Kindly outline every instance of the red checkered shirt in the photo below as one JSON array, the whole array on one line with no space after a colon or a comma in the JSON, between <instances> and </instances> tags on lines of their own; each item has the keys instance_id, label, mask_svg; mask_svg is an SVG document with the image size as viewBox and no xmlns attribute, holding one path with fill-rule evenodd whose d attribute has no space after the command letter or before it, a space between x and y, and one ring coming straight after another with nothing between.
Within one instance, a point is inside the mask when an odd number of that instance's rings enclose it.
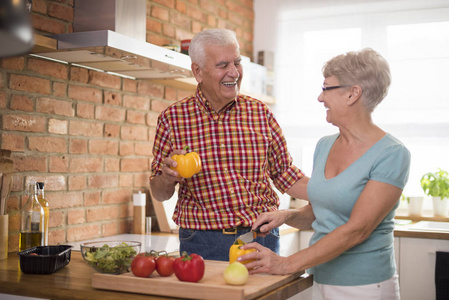
<instances>
[{"instance_id":1,"label":"red checkered shirt","mask_svg":"<svg viewBox=\"0 0 449 300\"><path fill-rule=\"evenodd\" d=\"M150 179L161 174L164 159L175 149L181 149L186 145L190 146L190 150L198 153L202 161L202 168L199 173L181 183L178 192L178 199L172 219L182 228L204 230L228 228L238 226L251 226L261 212L277 210L280 200L271 185L270 179L279 191L285 192L304 175L292 162L283 134L269 107L260 101L240 94L217 114L198 88L195 94L173 104L159 115L153 151L152 173Z\"/></svg>"}]
</instances>

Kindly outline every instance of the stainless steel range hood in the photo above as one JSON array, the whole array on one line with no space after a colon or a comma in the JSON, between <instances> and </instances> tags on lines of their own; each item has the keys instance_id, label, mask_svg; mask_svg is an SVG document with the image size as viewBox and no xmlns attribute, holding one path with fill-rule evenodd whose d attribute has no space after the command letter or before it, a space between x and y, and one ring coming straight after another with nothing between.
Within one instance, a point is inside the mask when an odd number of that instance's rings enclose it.
<instances>
[{"instance_id":1,"label":"stainless steel range hood","mask_svg":"<svg viewBox=\"0 0 449 300\"><path fill-rule=\"evenodd\" d=\"M49 36L57 40L57 51L40 53L39 56L75 64L124 76L139 79L155 79L191 77L191 61L189 56L154 45L146 42L146 0L74 0L74 21L73 26L75 33Z\"/></svg>"},{"instance_id":2,"label":"stainless steel range hood","mask_svg":"<svg viewBox=\"0 0 449 300\"><path fill-rule=\"evenodd\" d=\"M39 56L79 65L94 69L101 70L139 79L174 78L191 77L191 61L189 56L129 37L110 30L103 30L99 31L90 31L50 36L57 40L57 52L38 53Z\"/></svg>"}]
</instances>

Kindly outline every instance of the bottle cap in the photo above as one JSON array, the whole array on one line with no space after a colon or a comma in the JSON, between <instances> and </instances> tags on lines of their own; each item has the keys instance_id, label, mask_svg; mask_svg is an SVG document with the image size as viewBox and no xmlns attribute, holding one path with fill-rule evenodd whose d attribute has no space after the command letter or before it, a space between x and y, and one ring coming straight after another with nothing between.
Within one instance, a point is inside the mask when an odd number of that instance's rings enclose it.
<instances>
[{"instance_id":1,"label":"bottle cap","mask_svg":"<svg viewBox=\"0 0 449 300\"><path fill-rule=\"evenodd\" d=\"M37 185L39 189L43 189L44 187L44 182L37 182Z\"/></svg>"}]
</instances>

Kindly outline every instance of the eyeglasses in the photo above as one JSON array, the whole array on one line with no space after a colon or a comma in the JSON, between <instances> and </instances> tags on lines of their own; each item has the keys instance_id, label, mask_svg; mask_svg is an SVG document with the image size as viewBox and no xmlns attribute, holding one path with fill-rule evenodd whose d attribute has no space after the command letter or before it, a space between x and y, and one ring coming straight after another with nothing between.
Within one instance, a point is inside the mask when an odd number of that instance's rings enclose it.
<instances>
[{"instance_id":1,"label":"eyeglasses","mask_svg":"<svg viewBox=\"0 0 449 300\"><path fill-rule=\"evenodd\" d=\"M338 88L349 87L352 85L341 85L339 86L332 86L324 87L323 85L322 90L323 92L327 90L337 89Z\"/></svg>"}]
</instances>

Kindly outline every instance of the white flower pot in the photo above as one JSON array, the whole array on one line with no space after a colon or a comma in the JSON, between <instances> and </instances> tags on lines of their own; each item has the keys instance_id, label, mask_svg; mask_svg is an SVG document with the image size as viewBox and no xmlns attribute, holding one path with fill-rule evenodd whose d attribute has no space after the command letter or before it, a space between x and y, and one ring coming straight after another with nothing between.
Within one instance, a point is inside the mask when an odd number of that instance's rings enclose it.
<instances>
[{"instance_id":1,"label":"white flower pot","mask_svg":"<svg viewBox=\"0 0 449 300\"><path fill-rule=\"evenodd\" d=\"M420 215L422 214L423 202L423 197L408 197L409 203L408 202L409 211L409 215Z\"/></svg>"},{"instance_id":2,"label":"white flower pot","mask_svg":"<svg viewBox=\"0 0 449 300\"><path fill-rule=\"evenodd\" d=\"M447 217L449 212L449 198L446 198L442 199L439 197L432 197L433 205L434 215L437 216Z\"/></svg>"}]
</instances>

